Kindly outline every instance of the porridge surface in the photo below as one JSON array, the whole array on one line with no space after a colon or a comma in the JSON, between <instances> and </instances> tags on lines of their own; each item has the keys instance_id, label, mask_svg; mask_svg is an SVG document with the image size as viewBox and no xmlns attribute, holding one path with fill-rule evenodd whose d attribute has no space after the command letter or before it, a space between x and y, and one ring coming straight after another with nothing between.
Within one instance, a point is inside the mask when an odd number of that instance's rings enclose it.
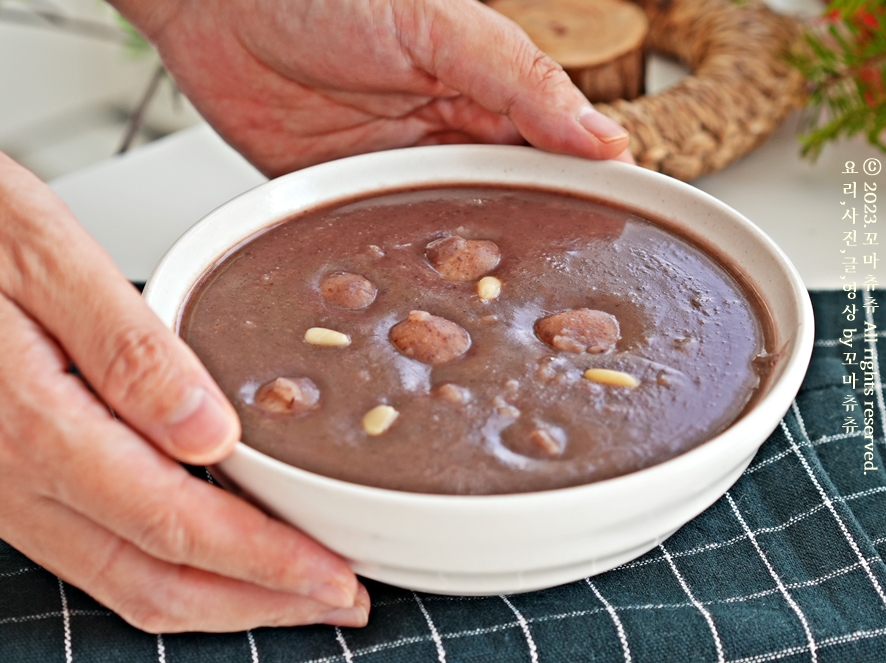
<instances>
[{"instance_id":1,"label":"porridge surface","mask_svg":"<svg viewBox=\"0 0 886 663\"><path fill-rule=\"evenodd\" d=\"M755 358L765 354L762 318L735 278L690 242L629 212L582 199L548 192L489 188L446 188L395 193L304 213L257 236L225 258L193 291L181 318L180 333L206 365L240 413L245 444L300 468L357 483L415 492L477 494L524 492L575 485L617 476L659 463L695 447L727 427L744 409L761 381Z\"/></svg>"}]
</instances>

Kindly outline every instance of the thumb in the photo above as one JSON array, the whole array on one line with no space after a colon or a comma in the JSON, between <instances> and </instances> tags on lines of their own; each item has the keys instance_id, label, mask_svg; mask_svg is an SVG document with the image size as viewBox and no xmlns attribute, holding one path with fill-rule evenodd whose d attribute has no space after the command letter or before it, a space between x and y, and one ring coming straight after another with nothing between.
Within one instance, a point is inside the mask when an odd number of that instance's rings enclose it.
<instances>
[{"instance_id":1,"label":"thumb","mask_svg":"<svg viewBox=\"0 0 886 663\"><path fill-rule=\"evenodd\" d=\"M0 248L16 247L17 253L28 258L16 260L17 273L8 280L8 295L54 336L98 395L130 426L174 458L192 464L213 464L230 453L241 432L236 413L192 351L153 314L106 254L76 221L65 205L38 179L6 158L0 161L0 179L10 186L16 198L13 223L0 224Z\"/></svg>"},{"instance_id":2,"label":"thumb","mask_svg":"<svg viewBox=\"0 0 886 663\"><path fill-rule=\"evenodd\" d=\"M625 129L609 118L596 111L559 65L538 49L515 23L475 0L460 2L437 0L426 10L433 14L421 23L428 26L425 34L412 33L416 42L404 44L418 66L448 86L466 95L489 110L506 115L530 144L545 150L598 159L616 158L628 148L629 137ZM408 32L400 38L408 40Z\"/></svg>"}]
</instances>

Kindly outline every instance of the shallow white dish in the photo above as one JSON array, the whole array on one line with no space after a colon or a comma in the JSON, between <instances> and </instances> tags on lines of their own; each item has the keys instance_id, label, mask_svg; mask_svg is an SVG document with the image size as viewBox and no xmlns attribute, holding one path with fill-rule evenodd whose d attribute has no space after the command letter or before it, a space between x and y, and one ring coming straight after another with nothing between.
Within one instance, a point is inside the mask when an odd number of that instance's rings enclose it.
<instances>
[{"instance_id":1,"label":"shallow white dish","mask_svg":"<svg viewBox=\"0 0 886 663\"><path fill-rule=\"evenodd\" d=\"M549 188L581 194L630 208L714 247L722 260L737 264L770 310L780 359L758 402L726 431L693 450L657 466L617 478L578 487L515 495L461 496L415 494L356 485L316 475L281 463L242 444L217 468L240 492L347 558L358 574L407 588L438 593L481 595L527 591L557 585L611 569L649 550L718 499L734 483L787 410L805 375L813 344L812 308L799 276L782 251L755 225L727 206L695 188L659 174L614 162L592 162L515 146L438 146L376 153L323 164L276 179L246 193L211 213L186 233L161 260L145 288L145 299L168 327L175 329L180 309L194 283L232 247L262 229L303 210L341 199L390 189L437 184L502 184Z\"/></svg>"}]
</instances>

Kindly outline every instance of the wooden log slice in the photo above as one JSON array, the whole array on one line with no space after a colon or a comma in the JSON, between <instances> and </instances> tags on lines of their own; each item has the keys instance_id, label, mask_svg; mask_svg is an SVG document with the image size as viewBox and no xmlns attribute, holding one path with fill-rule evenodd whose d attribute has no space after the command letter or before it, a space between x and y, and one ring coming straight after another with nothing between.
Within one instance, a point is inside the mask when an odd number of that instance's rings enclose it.
<instances>
[{"instance_id":1,"label":"wooden log slice","mask_svg":"<svg viewBox=\"0 0 886 663\"><path fill-rule=\"evenodd\" d=\"M635 4L621 0L489 0L486 4L515 22L525 30L536 46L561 65L579 89L593 102L603 102L618 99L634 99L644 93L645 63L643 46L648 30L648 23L645 13Z\"/></svg>"},{"instance_id":2,"label":"wooden log slice","mask_svg":"<svg viewBox=\"0 0 886 663\"><path fill-rule=\"evenodd\" d=\"M687 181L720 170L755 147L773 132L790 112L802 105L806 95L805 81L800 72L788 64L785 55L802 37L801 25L796 18L776 14L758 0L635 0L644 10L650 22L649 49L680 59L693 73L661 93L629 101L617 100L597 105L597 109L625 127L631 135L631 152L639 165Z\"/></svg>"}]
</instances>

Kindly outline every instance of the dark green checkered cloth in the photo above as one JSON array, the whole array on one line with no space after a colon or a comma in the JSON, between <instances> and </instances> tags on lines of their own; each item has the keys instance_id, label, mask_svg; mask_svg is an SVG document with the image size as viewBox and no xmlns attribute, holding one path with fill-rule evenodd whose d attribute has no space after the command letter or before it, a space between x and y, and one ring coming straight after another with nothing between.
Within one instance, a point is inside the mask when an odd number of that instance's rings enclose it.
<instances>
[{"instance_id":1,"label":"dark green checkered cloth","mask_svg":"<svg viewBox=\"0 0 886 663\"><path fill-rule=\"evenodd\" d=\"M358 630L321 627L261 629L235 634L148 635L135 629L73 587L67 585L5 544L0 544L0 659L3 663L94 662L394 663L453 662L704 662L761 663L767 661L886 662L886 569L880 552L886 551L886 473L883 468L885 406L881 376L886 376L886 320L886 310L862 307L862 295L851 301L844 292L813 293L818 335L809 372L795 403L737 484L720 500L653 551L606 574L545 591L510 596L459 598L416 593L368 581L374 605L368 628ZM864 402L872 403L874 424L873 471L864 472ZM848 346L840 343L846 329L855 329ZM876 359L873 366L861 366L866 351ZM855 321L848 322L846 306L856 305ZM864 337L864 322L875 324L878 330Z\"/></svg>"}]
</instances>

